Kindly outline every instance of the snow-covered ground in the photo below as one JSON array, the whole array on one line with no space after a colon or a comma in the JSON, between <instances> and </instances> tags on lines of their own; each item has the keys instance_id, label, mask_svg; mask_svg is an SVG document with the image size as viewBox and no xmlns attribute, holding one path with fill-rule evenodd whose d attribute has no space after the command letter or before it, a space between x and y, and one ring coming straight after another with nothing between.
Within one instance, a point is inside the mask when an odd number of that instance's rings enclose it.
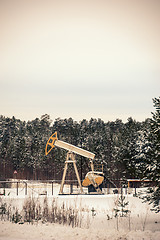
<instances>
[{"instance_id":1,"label":"snow-covered ground","mask_svg":"<svg viewBox=\"0 0 160 240\"><path fill-rule=\"evenodd\" d=\"M116 218L114 217L115 213L114 209L116 206L119 194L113 194L113 190L109 189L111 194L107 194L107 189L104 195L62 195L58 195L59 189L60 188L59 184L53 184L53 189L51 184L36 183L38 184L28 183L26 193L25 185L20 185L17 192L16 185L6 189L5 192L5 196L0 196L1 203L5 202L21 210L25 201L29 198L33 198L42 203L47 196L48 205L51 207L54 199L59 206L63 205L77 209L82 213L82 226L73 228L72 227L56 223L44 223L40 222L32 224L27 223L21 224L16 224L6 221L0 221L0 240L17 240L19 239L24 240L33 239L38 240L73 239L110 239L141 240L139 239L148 240L160 240L160 215L150 211L150 206L147 204L142 202L138 197L134 197L134 191L130 194L126 194L125 189L124 191L125 201L130 203L126 208L131 211L128 217L120 217ZM66 193L70 193L70 186L65 185L64 192ZM75 187L74 192L79 191ZM1 194L4 189L0 189Z\"/></svg>"}]
</instances>

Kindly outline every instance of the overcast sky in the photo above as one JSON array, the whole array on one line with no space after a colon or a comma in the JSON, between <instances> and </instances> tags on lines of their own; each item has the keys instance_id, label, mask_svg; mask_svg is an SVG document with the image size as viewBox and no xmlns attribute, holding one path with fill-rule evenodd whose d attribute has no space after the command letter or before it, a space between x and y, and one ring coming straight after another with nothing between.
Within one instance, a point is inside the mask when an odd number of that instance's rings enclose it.
<instances>
[{"instance_id":1,"label":"overcast sky","mask_svg":"<svg viewBox=\"0 0 160 240\"><path fill-rule=\"evenodd\" d=\"M76 0L72 1L64 0L0 0L0 114L9 117L14 116L23 120L32 120L46 113L50 115L51 119L71 117L78 121L83 119L100 118L105 121L120 119L126 122L128 117L132 117L138 121L142 121L151 116L151 111L154 111L152 98L160 96L160 0L112 0Z\"/></svg>"}]
</instances>

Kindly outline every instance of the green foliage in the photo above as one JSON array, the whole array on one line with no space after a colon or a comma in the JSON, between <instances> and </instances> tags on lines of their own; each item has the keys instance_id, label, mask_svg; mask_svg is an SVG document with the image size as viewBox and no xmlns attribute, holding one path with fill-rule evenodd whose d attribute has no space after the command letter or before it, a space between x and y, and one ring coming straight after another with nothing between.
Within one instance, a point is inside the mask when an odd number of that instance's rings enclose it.
<instances>
[{"instance_id":1,"label":"green foliage","mask_svg":"<svg viewBox=\"0 0 160 240\"><path fill-rule=\"evenodd\" d=\"M160 97L158 98L154 98L153 101L155 109L155 111L152 115L151 126L150 133L148 137L149 145L150 146L149 150L146 155L146 160L143 164L143 170L144 168L143 177L144 179L148 179L152 180L155 184L156 185L152 188L148 188L148 190L144 193L144 197L143 195L142 198L145 202L149 202L149 204L152 204L152 210L156 212L156 213L160 212L160 162Z\"/></svg>"},{"instance_id":2,"label":"green foliage","mask_svg":"<svg viewBox=\"0 0 160 240\"><path fill-rule=\"evenodd\" d=\"M157 213L159 213L160 211L160 188L159 186L154 188L149 187L147 190L140 193L139 196L143 201L143 202L147 202L152 205L152 206L151 210Z\"/></svg>"},{"instance_id":3,"label":"green foliage","mask_svg":"<svg viewBox=\"0 0 160 240\"><path fill-rule=\"evenodd\" d=\"M116 208L114 208L115 216L116 217L121 216L119 217L124 217L128 216L128 215L130 212L131 211L126 208L127 207L129 203L130 202L125 200L125 196L122 194L117 198L119 199L115 202Z\"/></svg>"},{"instance_id":4,"label":"green foliage","mask_svg":"<svg viewBox=\"0 0 160 240\"><path fill-rule=\"evenodd\" d=\"M150 147L150 151L148 152L147 159L147 167L145 173L146 177L150 179L157 182L158 183L160 175L160 97L158 98L153 99L154 106L156 110L152 115L151 125L151 129L149 137Z\"/></svg>"}]
</instances>

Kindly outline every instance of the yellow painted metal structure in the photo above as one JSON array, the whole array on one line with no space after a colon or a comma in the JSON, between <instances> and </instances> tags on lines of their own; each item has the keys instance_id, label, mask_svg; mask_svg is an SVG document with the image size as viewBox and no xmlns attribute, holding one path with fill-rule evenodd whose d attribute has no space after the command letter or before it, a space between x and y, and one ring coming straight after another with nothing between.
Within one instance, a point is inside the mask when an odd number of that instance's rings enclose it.
<instances>
[{"instance_id":1,"label":"yellow painted metal structure","mask_svg":"<svg viewBox=\"0 0 160 240\"><path fill-rule=\"evenodd\" d=\"M51 136L48 140L45 149L45 154L48 155L55 146L62 148L68 151L65 163L61 185L59 194L63 194L63 188L67 171L68 167L68 163L73 163L73 164L78 182L79 184L81 193L83 193L82 185L86 187L92 184L98 193L102 193L99 187L99 186L103 181L104 180L103 173L101 172L95 172L94 169L93 160L95 156L96 155L88 151L75 146L70 144L63 141L58 140L57 136L57 132L51 135ZM90 159L91 168L91 172L88 172L81 186L81 183L79 175L76 164L75 155L76 154L78 154L85 157Z\"/></svg>"},{"instance_id":2,"label":"yellow painted metal structure","mask_svg":"<svg viewBox=\"0 0 160 240\"><path fill-rule=\"evenodd\" d=\"M45 154L48 155L55 146L55 144L54 146L56 139L57 141L57 132L53 133L55 134L52 134L50 138L48 139L45 150Z\"/></svg>"}]
</instances>

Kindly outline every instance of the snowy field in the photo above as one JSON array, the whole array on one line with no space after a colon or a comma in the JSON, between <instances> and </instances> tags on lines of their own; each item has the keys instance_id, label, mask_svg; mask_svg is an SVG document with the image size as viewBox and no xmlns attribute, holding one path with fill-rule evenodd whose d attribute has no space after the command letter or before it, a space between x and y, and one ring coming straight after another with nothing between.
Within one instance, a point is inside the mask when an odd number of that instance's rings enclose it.
<instances>
[{"instance_id":1,"label":"snowy field","mask_svg":"<svg viewBox=\"0 0 160 240\"><path fill-rule=\"evenodd\" d=\"M129 203L125 208L130 211L127 217L115 217L115 211L120 194L113 194L113 190L110 188L110 194L107 194L108 190L104 190L104 195L92 195L94 194L86 195L58 195L60 187L59 183L52 186L51 184L36 183L38 184L28 183L26 192L25 185L21 184L17 190L16 184L12 184L12 188L6 188L5 191L5 196L0 195L0 207L4 203L6 203L14 209L22 210L25 202L29 199L34 199L35 202L41 204L43 207L44 200L47 199L47 206L52 210L53 200L59 207L64 206L68 209L71 208L76 210L81 218L81 222L80 226L76 227L69 226L65 224L61 224L41 221L29 223L19 224L12 223L6 220L4 220L1 215L0 228L0 240L22 240L26 239L45 240L76 239L96 239L139 240L160 240L160 215L150 211L150 207L147 203L142 203L138 197L134 197L134 191L128 195L124 189L125 202ZM69 194L70 190L70 186L65 185L64 192ZM74 192L78 192L78 188L74 187ZM0 192L2 194L4 190L1 187ZM86 188L84 192L88 192Z\"/></svg>"}]
</instances>

